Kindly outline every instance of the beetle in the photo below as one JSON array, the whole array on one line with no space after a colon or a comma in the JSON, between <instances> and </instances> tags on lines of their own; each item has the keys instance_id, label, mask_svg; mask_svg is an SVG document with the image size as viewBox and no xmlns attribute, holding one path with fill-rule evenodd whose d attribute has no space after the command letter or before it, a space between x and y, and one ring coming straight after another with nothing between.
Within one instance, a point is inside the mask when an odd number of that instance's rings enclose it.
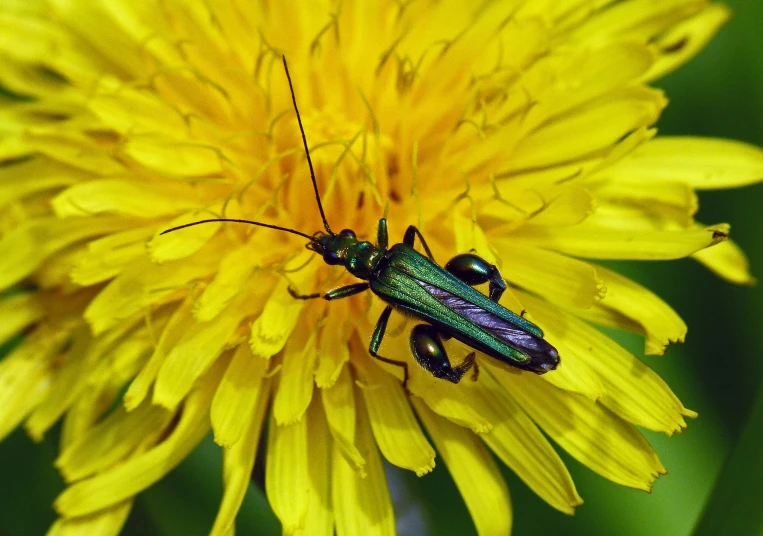
<instances>
[{"instance_id":1,"label":"beetle","mask_svg":"<svg viewBox=\"0 0 763 536\"><path fill-rule=\"evenodd\" d=\"M323 298L330 301L350 297L369 290L387 304L376 324L369 346L369 354L378 360L404 368L403 387L407 385L409 375L407 362L382 356L378 353L393 309L424 322L411 328L410 348L415 360L435 377L457 384L474 364L475 352L469 353L460 365L452 366L442 341L452 338L505 364L539 374L555 369L561 363L558 351L543 338L544 334L538 326L500 305L499 300L507 287L497 267L473 253L458 254L443 267L436 263L428 245L418 228L412 225L407 228L402 242L388 247L387 221L383 217L378 223L376 244L358 239L354 230L346 229L336 233L331 229L323 209L308 146L285 56L283 62L303 142L316 200L325 230L309 235L293 229L251 220L220 218L202 220L164 230L164 234L204 223L217 222L244 223L295 234L308 239L307 248L320 255L326 264L341 266L363 282L342 286L324 293L301 295L289 287L289 291L295 299ZM485 283L489 284L488 297L472 287ZM426 255L420 253L413 248L417 237Z\"/></svg>"}]
</instances>

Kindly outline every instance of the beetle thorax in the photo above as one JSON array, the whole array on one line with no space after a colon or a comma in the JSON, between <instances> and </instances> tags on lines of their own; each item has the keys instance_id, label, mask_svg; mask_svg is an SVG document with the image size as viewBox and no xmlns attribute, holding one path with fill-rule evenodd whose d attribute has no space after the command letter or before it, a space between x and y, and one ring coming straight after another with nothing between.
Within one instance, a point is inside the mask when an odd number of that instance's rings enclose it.
<instances>
[{"instance_id":1,"label":"beetle thorax","mask_svg":"<svg viewBox=\"0 0 763 536\"><path fill-rule=\"evenodd\" d=\"M345 256L345 266L348 271L356 277L364 280L368 280L382 258L384 252L370 242L364 241L350 245L347 249Z\"/></svg>"}]
</instances>

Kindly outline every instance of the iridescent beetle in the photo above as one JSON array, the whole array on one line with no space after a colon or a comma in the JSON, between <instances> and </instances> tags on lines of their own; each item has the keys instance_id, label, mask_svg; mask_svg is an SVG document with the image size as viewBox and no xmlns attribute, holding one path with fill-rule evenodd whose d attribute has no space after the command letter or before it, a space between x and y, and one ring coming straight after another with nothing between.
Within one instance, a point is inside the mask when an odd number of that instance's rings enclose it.
<instances>
[{"instance_id":1,"label":"iridescent beetle","mask_svg":"<svg viewBox=\"0 0 763 536\"><path fill-rule=\"evenodd\" d=\"M475 352L471 352L459 366L452 366L441 340L453 338L503 363L539 374L555 369L560 361L558 351L543 338L543 332L539 327L497 303L507 287L497 268L480 257L471 253L457 255L443 267L436 263L421 232L413 225L408 227L402 242L388 247L387 219L379 219L376 244L358 239L354 231L345 229L337 233L331 230L323 209L303 127L285 57L283 61L304 146L316 199L325 230L309 235L293 229L249 220L221 218L203 220L165 230L164 234L204 223L217 222L245 223L299 235L309 240L307 248L321 255L326 264L344 266L347 271L364 282L343 286L322 294L300 295L289 289L295 299L323 298L329 300L346 298L369 290L388 304L378 319L369 347L369 352L375 359L404 368L404 387L409 377L407 362L378 355L392 309L425 322L412 327L410 338L411 352L418 363L435 377L457 383L474 364ZM485 296L472 287L489 282L489 296ZM427 256L418 253L413 247L417 236Z\"/></svg>"}]
</instances>

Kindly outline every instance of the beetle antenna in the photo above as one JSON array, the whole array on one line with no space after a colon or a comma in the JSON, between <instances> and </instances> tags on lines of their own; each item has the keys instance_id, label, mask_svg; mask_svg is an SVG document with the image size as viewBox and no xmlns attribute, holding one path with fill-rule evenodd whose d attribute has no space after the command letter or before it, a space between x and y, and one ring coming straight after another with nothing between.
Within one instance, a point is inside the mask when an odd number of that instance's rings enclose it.
<instances>
[{"instance_id":1,"label":"beetle antenna","mask_svg":"<svg viewBox=\"0 0 763 536\"><path fill-rule=\"evenodd\" d=\"M308 239L312 242L317 242L316 238L296 230L279 226L249 220L222 218L216 218L214 219L207 219L194 222L178 226L163 231L159 234L162 235L182 229L206 223L219 222L227 222L242 223L259 226L286 232L300 236Z\"/></svg>"},{"instance_id":2,"label":"beetle antenna","mask_svg":"<svg viewBox=\"0 0 763 536\"><path fill-rule=\"evenodd\" d=\"M286 60L285 55L282 58L285 71L290 89L293 105L297 117L309 168L316 199L325 229L332 236L336 234L331 230L326 218L318 190L315 174L309 151L305 133L298 108L296 98Z\"/></svg>"}]
</instances>

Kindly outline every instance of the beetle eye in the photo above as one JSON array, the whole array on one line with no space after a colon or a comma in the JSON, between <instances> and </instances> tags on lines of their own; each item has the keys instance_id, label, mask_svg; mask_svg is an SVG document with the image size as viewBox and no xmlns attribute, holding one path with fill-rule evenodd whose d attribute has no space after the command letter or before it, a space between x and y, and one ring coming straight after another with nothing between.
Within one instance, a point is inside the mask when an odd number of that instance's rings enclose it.
<instances>
[{"instance_id":1,"label":"beetle eye","mask_svg":"<svg viewBox=\"0 0 763 536\"><path fill-rule=\"evenodd\" d=\"M341 231L340 231L339 235L347 237L355 238L357 236L356 235L353 230L349 229L345 229Z\"/></svg>"},{"instance_id":2,"label":"beetle eye","mask_svg":"<svg viewBox=\"0 0 763 536\"><path fill-rule=\"evenodd\" d=\"M327 251L323 257L325 262L330 265L339 265L343 264L343 260L336 251Z\"/></svg>"}]
</instances>

